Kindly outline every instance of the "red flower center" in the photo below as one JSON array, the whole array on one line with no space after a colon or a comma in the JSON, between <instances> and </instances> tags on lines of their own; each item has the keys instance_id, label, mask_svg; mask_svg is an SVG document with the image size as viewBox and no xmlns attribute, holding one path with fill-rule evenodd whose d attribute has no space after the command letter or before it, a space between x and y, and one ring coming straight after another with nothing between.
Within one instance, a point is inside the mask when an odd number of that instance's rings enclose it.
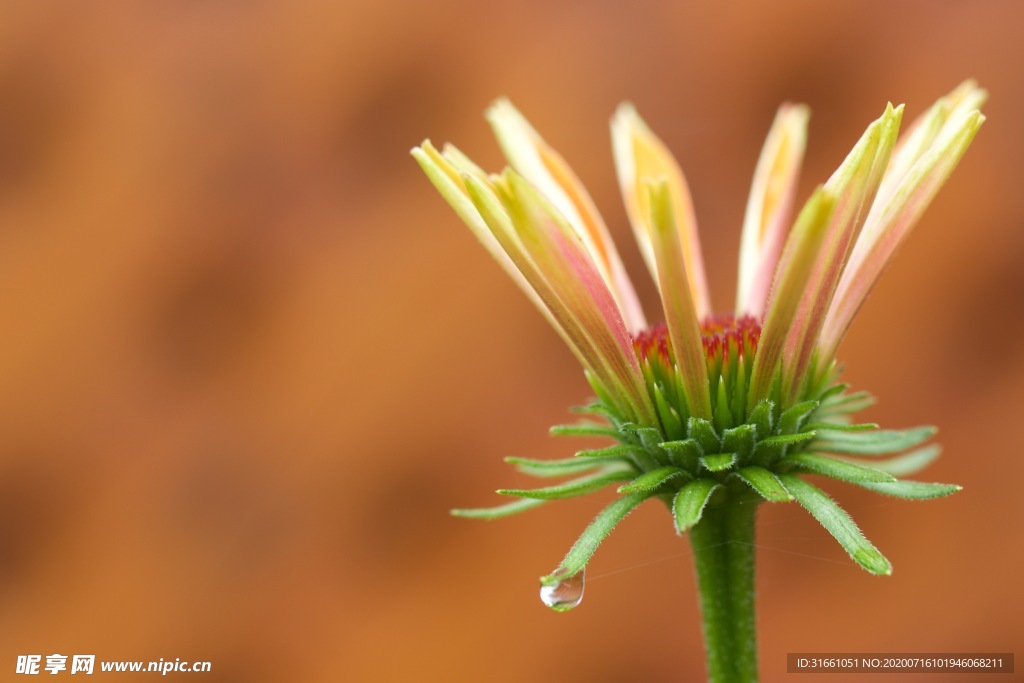
<instances>
[{"instance_id":1,"label":"red flower center","mask_svg":"<svg viewBox=\"0 0 1024 683\"><path fill-rule=\"evenodd\" d=\"M759 322L751 316L742 316L738 318L731 315L709 316L700 324L703 346L709 360L719 361L744 357L751 359L756 351L761 329ZM672 352L668 329L665 323L659 323L633 337L634 350L642 361L658 359L667 364L674 364L674 356Z\"/></svg>"}]
</instances>

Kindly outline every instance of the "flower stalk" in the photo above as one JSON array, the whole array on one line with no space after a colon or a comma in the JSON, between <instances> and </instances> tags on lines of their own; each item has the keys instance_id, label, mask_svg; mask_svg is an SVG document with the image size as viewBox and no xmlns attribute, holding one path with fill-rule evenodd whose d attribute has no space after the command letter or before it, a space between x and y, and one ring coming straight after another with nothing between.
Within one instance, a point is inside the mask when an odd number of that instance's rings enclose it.
<instances>
[{"instance_id":1,"label":"flower stalk","mask_svg":"<svg viewBox=\"0 0 1024 683\"><path fill-rule=\"evenodd\" d=\"M707 506L701 522L690 530L690 539L696 570L709 679L713 683L756 681L758 669L755 606L755 515L759 501L755 494L738 491L734 499L722 504Z\"/></svg>"},{"instance_id":2,"label":"flower stalk","mask_svg":"<svg viewBox=\"0 0 1024 683\"><path fill-rule=\"evenodd\" d=\"M545 317L579 361L597 400L577 410L593 419L552 428L552 434L610 439L615 443L560 460L507 459L525 474L568 479L540 488L499 490L517 501L492 508L452 511L461 516L492 520L550 502L615 487L620 495L595 517L553 572L541 578L543 600L560 612L574 607L582 596L584 571L598 546L632 510L652 498L668 506L677 534L689 534L694 553L710 679L716 683L748 683L757 679L754 585L756 508L762 503L798 502L825 528L860 566L872 574L891 574L891 564L829 495L802 477L813 474L904 499L937 498L960 490L956 485L898 480L923 468L938 455L931 426L892 431L856 421L854 415L874 401L867 392L852 392L840 380L836 353L850 322L895 252L959 161L982 124L985 93L969 80L940 100L899 138L903 107L886 106L830 178L813 191L794 220L795 190L805 148L808 113L804 105L781 106L757 165L743 228L735 313L713 314L692 201L680 166L631 105L621 105L612 120L612 146L626 212L659 295L664 323L649 325L603 219L571 168L506 99L496 103L486 114L512 167L488 175L450 144L439 150L426 140L411 153L443 197Z\"/></svg>"}]
</instances>

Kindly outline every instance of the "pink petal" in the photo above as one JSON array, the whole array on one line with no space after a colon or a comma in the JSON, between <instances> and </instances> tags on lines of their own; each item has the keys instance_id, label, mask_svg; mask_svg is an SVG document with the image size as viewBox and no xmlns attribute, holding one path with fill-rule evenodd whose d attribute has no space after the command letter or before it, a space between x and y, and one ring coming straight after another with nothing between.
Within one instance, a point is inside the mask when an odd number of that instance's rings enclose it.
<instances>
[{"instance_id":1,"label":"pink petal","mask_svg":"<svg viewBox=\"0 0 1024 683\"><path fill-rule=\"evenodd\" d=\"M895 109L889 104L883 116L871 124L843 163L824 186L838 200L822 249L808 278L796 318L787 338L783 355L782 396L785 403L794 402L809 371L822 327L845 264L849 249L877 192L885 169L888 165L898 132L903 106ZM825 358L822 363L827 366L831 358Z\"/></svg>"},{"instance_id":2,"label":"pink petal","mask_svg":"<svg viewBox=\"0 0 1024 683\"><path fill-rule=\"evenodd\" d=\"M806 142L806 131L809 112L804 105L784 104L779 110L767 138L756 168L745 216L741 244L736 310L761 320L766 306L769 289L791 220L793 202Z\"/></svg>"},{"instance_id":3,"label":"pink petal","mask_svg":"<svg viewBox=\"0 0 1024 683\"><path fill-rule=\"evenodd\" d=\"M493 193L479 180L468 176L466 182L471 196L502 246L586 360L585 366L617 397L625 402L617 407L644 424L654 424L654 410L643 384L642 374L619 311L609 291L575 232L535 188L513 171L507 170L498 180Z\"/></svg>"},{"instance_id":4,"label":"pink petal","mask_svg":"<svg viewBox=\"0 0 1024 683\"><path fill-rule=\"evenodd\" d=\"M788 265L777 270L752 369L748 393L748 411L753 409L760 400L768 398L773 380L781 362L786 338L796 319L806 285L818 256L835 209L835 197L823 187L818 187L801 211L786 243L781 262Z\"/></svg>"},{"instance_id":5,"label":"pink petal","mask_svg":"<svg viewBox=\"0 0 1024 683\"><path fill-rule=\"evenodd\" d=\"M496 239L471 199L461 174L471 174L484 179L485 174L453 147L447 146L442 156L428 139L410 152L439 192L503 269L540 310L548 317L550 313Z\"/></svg>"},{"instance_id":6,"label":"pink petal","mask_svg":"<svg viewBox=\"0 0 1024 683\"><path fill-rule=\"evenodd\" d=\"M488 111L487 115L506 157L517 171L537 188L555 207L577 233L618 304L630 332L635 333L645 329L647 325L638 298L604 222L591 198L576 175L562 157L542 139L536 131L509 101L502 99L494 103Z\"/></svg>"},{"instance_id":7,"label":"pink petal","mask_svg":"<svg viewBox=\"0 0 1024 683\"><path fill-rule=\"evenodd\" d=\"M948 121L941 132L885 196L880 196L872 208L863 231L853 249L848 263L836 290L835 301L826 319L820 344L820 354L830 356L834 354L851 321L897 249L958 163L986 118L976 110Z\"/></svg>"},{"instance_id":8,"label":"pink petal","mask_svg":"<svg viewBox=\"0 0 1024 683\"><path fill-rule=\"evenodd\" d=\"M666 180L662 179L647 182L647 188L650 195L652 243L668 331L689 409L693 416L708 419L712 417L707 369L699 322L689 288L681 237L682 233L674 215L670 189Z\"/></svg>"},{"instance_id":9,"label":"pink petal","mask_svg":"<svg viewBox=\"0 0 1024 683\"><path fill-rule=\"evenodd\" d=\"M510 253L518 254L519 249L515 242L510 242L504 238L515 231L483 173L456 150L447 147L444 155L439 154L428 140L420 147L413 149L412 153L434 185L482 243L548 321L585 368L594 368L598 362L580 335L555 317L549 297L545 300L524 275L522 270L511 257Z\"/></svg>"},{"instance_id":10,"label":"pink petal","mask_svg":"<svg viewBox=\"0 0 1024 683\"><path fill-rule=\"evenodd\" d=\"M650 130L630 104L622 104L612 119L613 150L620 184L627 212L643 256L653 278L658 281L656 258L652 248L650 198L643 184L644 179L666 178L674 214L679 217L683 254L689 286L698 317L702 318L710 314L710 303L693 206L688 187L681 169L666 147Z\"/></svg>"}]
</instances>

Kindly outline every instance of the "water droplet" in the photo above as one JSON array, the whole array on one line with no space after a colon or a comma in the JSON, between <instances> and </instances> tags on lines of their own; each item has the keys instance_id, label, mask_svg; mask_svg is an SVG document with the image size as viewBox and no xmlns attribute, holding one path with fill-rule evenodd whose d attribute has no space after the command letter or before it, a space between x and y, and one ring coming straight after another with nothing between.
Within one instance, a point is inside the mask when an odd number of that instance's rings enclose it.
<instances>
[{"instance_id":1,"label":"water droplet","mask_svg":"<svg viewBox=\"0 0 1024 683\"><path fill-rule=\"evenodd\" d=\"M543 603L552 609L561 612L568 611L579 605L583 596L585 584L585 569L578 573L550 585L542 585L540 589L540 597Z\"/></svg>"}]
</instances>

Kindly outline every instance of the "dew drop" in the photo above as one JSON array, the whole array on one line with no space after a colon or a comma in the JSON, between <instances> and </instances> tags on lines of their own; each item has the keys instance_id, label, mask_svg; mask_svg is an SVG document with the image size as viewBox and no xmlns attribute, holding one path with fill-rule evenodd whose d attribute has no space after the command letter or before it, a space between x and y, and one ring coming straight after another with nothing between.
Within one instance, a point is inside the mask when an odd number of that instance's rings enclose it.
<instances>
[{"instance_id":1,"label":"dew drop","mask_svg":"<svg viewBox=\"0 0 1024 683\"><path fill-rule=\"evenodd\" d=\"M585 584L585 569L552 585L542 585L540 589L540 598L545 605L556 611L563 612L571 610L580 604L583 596Z\"/></svg>"}]
</instances>

